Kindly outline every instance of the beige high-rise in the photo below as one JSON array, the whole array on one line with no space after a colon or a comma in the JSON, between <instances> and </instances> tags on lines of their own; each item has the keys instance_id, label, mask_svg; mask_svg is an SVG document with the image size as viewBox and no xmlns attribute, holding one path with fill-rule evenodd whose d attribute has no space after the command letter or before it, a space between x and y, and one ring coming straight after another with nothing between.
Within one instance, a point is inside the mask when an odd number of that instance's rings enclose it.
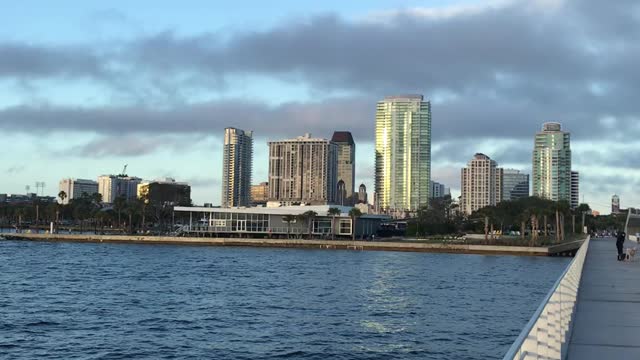
<instances>
[{"instance_id":1,"label":"beige high-rise","mask_svg":"<svg viewBox=\"0 0 640 360\"><path fill-rule=\"evenodd\" d=\"M312 138L308 134L293 139L269 142L269 200L289 204L327 204L335 202L337 189L337 144L325 139Z\"/></svg>"},{"instance_id":2,"label":"beige high-rise","mask_svg":"<svg viewBox=\"0 0 640 360\"><path fill-rule=\"evenodd\" d=\"M502 169L497 168L497 163L486 155L477 152L474 157L461 172L461 188L462 192L461 201L461 208L464 214L470 215L475 211L487 206L495 205L502 199Z\"/></svg>"}]
</instances>

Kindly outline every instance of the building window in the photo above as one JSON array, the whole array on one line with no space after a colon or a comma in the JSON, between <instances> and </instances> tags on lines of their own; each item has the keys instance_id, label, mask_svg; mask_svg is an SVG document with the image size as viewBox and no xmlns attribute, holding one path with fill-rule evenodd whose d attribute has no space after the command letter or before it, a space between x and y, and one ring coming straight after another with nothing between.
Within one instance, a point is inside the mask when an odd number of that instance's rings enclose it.
<instances>
[{"instance_id":1,"label":"building window","mask_svg":"<svg viewBox=\"0 0 640 360\"><path fill-rule=\"evenodd\" d=\"M312 227L312 232L315 234L330 234L331 232L331 220L327 219L315 219L317 220L313 220Z\"/></svg>"},{"instance_id":2,"label":"building window","mask_svg":"<svg viewBox=\"0 0 640 360\"><path fill-rule=\"evenodd\" d=\"M338 234L341 235L351 235L352 232L351 227L351 219L340 219L338 225Z\"/></svg>"}]
</instances>

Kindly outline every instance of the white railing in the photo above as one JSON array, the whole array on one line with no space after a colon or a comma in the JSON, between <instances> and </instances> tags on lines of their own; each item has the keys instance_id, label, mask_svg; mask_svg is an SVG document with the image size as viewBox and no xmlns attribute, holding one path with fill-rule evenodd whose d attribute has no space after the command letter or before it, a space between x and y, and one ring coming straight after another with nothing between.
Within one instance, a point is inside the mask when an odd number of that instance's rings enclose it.
<instances>
[{"instance_id":1,"label":"white railing","mask_svg":"<svg viewBox=\"0 0 640 360\"><path fill-rule=\"evenodd\" d=\"M585 260L589 245L589 238L587 238L580 248L571 262L554 285L503 359L508 360L551 359L564 360L566 356L572 329L580 281Z\"/></svg>"}]
</instances>

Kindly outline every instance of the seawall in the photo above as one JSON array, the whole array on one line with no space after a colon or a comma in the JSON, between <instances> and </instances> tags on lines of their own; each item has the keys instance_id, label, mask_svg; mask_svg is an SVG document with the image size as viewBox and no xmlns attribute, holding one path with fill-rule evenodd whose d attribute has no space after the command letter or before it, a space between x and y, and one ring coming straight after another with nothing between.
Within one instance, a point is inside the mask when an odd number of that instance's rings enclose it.
<instances>
[{"instance_id":1,"label":"seawall","mask_svg":"<svg viewBox=\"0 0 640 360\"><path fill-rule=\"evenodd\" d=\"M6 239L15 240L59 242L123 243L152 244L194 245L201 246L230 246L319 249L390 251L449 253L480 254L537 256L548 256L566 251L570 252L574 247L578 248L582 241L559 245L555 247L562 247L560 252L554 247L532 247L485 245L434 243L403 242L361 241L339 241L314 239L310 240L292 239L260 239L238 238L205 238L183 237L149 236L103 235L49 234L2 234Z\"/></svg>"}]
</instances>

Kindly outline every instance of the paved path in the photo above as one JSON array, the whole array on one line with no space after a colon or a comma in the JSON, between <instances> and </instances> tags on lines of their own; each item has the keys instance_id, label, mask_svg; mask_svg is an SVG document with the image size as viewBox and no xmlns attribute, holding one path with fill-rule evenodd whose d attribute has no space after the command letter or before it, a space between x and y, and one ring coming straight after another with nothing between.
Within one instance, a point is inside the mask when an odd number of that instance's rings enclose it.
<instances>
[{"instance_id":1,"label":"paved path","mask_svg":"<svg viewBox=\"0 0 640 360\"><path fill-rule=\"evenodd\" d=\"M573 360L606 359L640 359L640 252L632 262L620 262L616 260L617 255L615 244L615 239L611 238L591 240L579 290L577 309L573 333L569 345L568 358ZM633 247L638 245L628 241L624 247Z\"/></svg>"}]
</instances>

